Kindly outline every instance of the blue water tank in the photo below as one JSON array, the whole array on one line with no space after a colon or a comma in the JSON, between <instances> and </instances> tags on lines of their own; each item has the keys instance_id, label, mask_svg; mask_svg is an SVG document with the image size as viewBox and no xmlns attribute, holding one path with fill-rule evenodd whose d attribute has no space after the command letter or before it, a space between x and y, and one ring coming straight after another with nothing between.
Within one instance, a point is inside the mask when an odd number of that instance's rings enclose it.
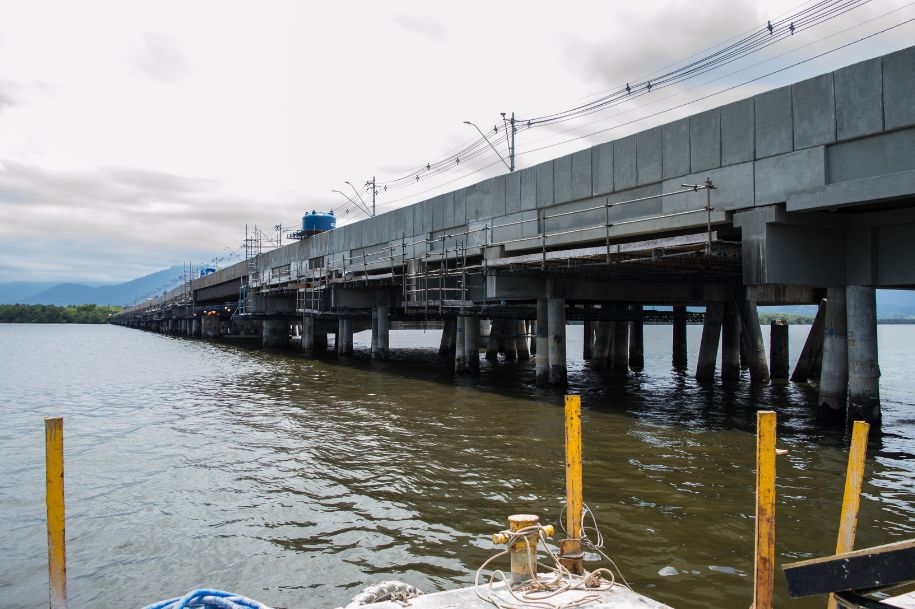
<instances>
[{"instance_id":1,"label":"blue water tank","mask_svg":"<svg viewBox=\"0 0 915 609\"><path fill-rule=\"evenodd\" d=\"M321 213L313 211L304 215L302 219L302 232L307 236L313 235L334 229L336 225L336 219L332 211L328 213Z\"/></svg>"},{"instance_id":2,"label":"blue water tank","mask_svg":"<svg viewBox=\"0 0 915 609\"><path fill-rule=\"evenodd\" d=\"M209 274L215 273L218 269L214 266L204 266L199 268L199 277L203 277Z\"/></svg>"}]
</instances>

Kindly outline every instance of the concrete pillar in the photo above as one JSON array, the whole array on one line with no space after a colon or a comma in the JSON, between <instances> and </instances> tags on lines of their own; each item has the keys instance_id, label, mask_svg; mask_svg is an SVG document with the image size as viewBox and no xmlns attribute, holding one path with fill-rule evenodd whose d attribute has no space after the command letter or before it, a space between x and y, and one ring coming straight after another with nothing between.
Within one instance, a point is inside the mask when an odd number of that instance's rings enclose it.
<instances>
[{"instance_id":1,"label":"concrete pillar","mask_svg":"<svg viewBox=\"0 0 915 609\"><path fill-rule=\"evenodd\" d=\"M337 348L337 354L343 356L352 355L353 351L353 323L351 319L345 318L338 319Z\"/></svg>"},{"instance_id":2,"label":"concrete pillar","mask_svg":"<svg viewBox=\"0 0 915 609\"><path fill-rule=\"evenodd\" d=\"M530 359L530 355L528 346L527 325L525 320L518 320L514 322L516 328L515 337L515 346L518 360L526 361Z\"/></svg>"},{"instance_id":3,"label":"concrete pillar","mask_svg":"<svg viewBox=\"0 0 915 609\"><path fill-rule=\"evenodd\" d=\"M615 374L624 375L628 374L629 364L629 322L623 321L618 321L613 323L613 330L611 360L611 368Z\"/></svg>"},{"instance_id":4,"label":"concrete pillar","mask_svg":"<svg viewBox=\"0 0 915 609\"><path fill-rule=\"evenodd\" d=\"M549 384L550 378L550 370L549 347L550 339L548 319L548 303L547 299L542 298L537 300L537 318L535 323L536 333L536 383L539 385L545 385Z\"/></svg>"},{"instance_id":5,"label":"concrete pillar","mask_svg":"<svg viewBox=\"0 0 915 609\"><path fill-rule=\"evenodd\" d=\"M466 361L466 349L465 332L466 328L464 316L458 316L456 322L456 329L455 340L456 350L454 363L456 373L465 373L467 368Z\"/></svg>"},{"instance_id":6,"label":"concrete pillar","mask_svg":"<svg viewBox=\"0 0 915 609\"><path fill-rule=\"evenodd\" d=\"M769 381L769 372L764 343L759 322L756 302L747 300L740 303L741 322L742 326L741 339L746 345L751 382L759 382L764 383Z\"/></svg>"},{"instance_id":7,"label":"concrete pillar","mask_svg":"<svg viewBox=\"0 0 915 609\"><path fill-rule=\"evenodd\" d=\"M720 303L709 303L706 307L705 319L702 334L696 370L696 378L702 380L710 380L714 378L718 348L724 311L724 305Z\"/></svg>"},{"instance_id":8,"label":"concrete pillar","mask_svg":"<svg viewBox=\"0 0 915 609\"><path fill-rule=\"evenodd\" d=\"M315 317L307 315L303 317L301 340L301 349L305 354L312 355L315 350Z\"/></svg>"},{"instance_id":9,"label":"concrete pillar","mask_svg":"<svg viewBox=\"0 0 915 609\"><path fill-rule=\"evenodd\" d=\"M787 322L783 320L773 320L770 325L770 373L772 381L787 381L789 376L789 326Z\"/></svg>"},{"instance_id":10,"label":"concrete pillar","mask_svg":"<svg viewBox=\"0 0 915 609\"><path fill-rule=\"evenodd\" d=\"M439 351L439 355L443 357L454 357L455 347L456 318L451 318L444 321L442 336Z\"/></svg>"},{"instance_id":11,"label":"concrete pillar","mask_svg":"<svg viewBox=\"0 0 915 609\"><path fill-rule=\"evenodd\" d=\"M373 356L377 359L385 360L389 358L390 328L390 312L389 307L382 305L378 305L375 309L375 315L377 319L377 349Z\"/></svg>"},{"instance_id":12,"label":"concrete pillar","mask_svg":"<svg viewBox=\"0 0 915 609\"><path fill-rule=\"evenodd\" d=\"M686 307L681 305L673 306L673 313L672 364L675 369L682 369L686 368L688 364L687 357L687 339L686 316Z\"/></svg>"},{"instance_id":13,"label":"concrete pillar","mask_svg":"<svg viewBox=\"0 0 915 609\"><path fill-rule=\"evenodd\" d=\"M607 367L610 358L611 346L613 342L613 333L614 321L597 321L595 329L594 347L592 353L592 363L595 368Z\"/></svg>"},{"instance_id":14,"label":"concrete pillar","mask_svg":"<svg viewBox=\"0 0 915 609\"><path fill-rule=\"evenodd\" d=\"M741 325L739 309L737 303L729 302L724 305L724 313L721 336L721 356L722 362L721 379L726 380L736 380L740 378L740 357Z\"/></svg>"},{"instance_id":15,"label":"concrete pillar","mask_svg":"<svg viewBox=\"0 0 915 609\"><path fill-rule=\"evenodd\" d=\"M818 380L822 363L823 351L823 336L825 324L826 308L826 300L822 299L819 305L817 313L793 373L790 380L794 382L807 382L811 379Z\"/></svg>"},{"instance_id":16,"label":"concrete pillar","mask_svg":"<svg viewBox=\"0 0 915 609\"><path fill-rule=\"evenodd\" d=\"M549 381L551 385L563 387L567 384L566 355L566 322L565 299L559 298L549 298L548 303L548 320L549 342L548 346L549 360Z\"/></svg>"},{"instance_id":17,"label":"concrete pillar","mask_svg":"<svg viewBox=\"0 0 915 609\"><path fill-rule=\"evenodd\" d=\"M193 337L198 337L201 335L200 328L201 325L200 320L197 316L191 320L191 328L190 335Z\"/></svg>"},{"instance_id":18,"label":"concrete pillar","mask_svg":"<svg viewBox=\"0 0 915 609\"><path fill-rule=\"evenodd\" d=\"M504 320L501 330L501 336L500 351L504 353L506 361L514 361L517 359L516 346L516 340L515 333L516 328L512 320Z\"/></svg>"},{"instance_id":19,"label":"concrete pillar","mask_svg":"<svg viewBox=\"0 0 915 609\"><path fill-rule=\"evenodd\" d=\"M498 358L499 348L504 320L500 319L496 319L491 321L489 336L487 338L486 360L496 361Z\"/></svg>"},{"instance_id":20,"label":"concrete pillar","mask_svg":"<svg viewBox=\"0 0 915 609\"><path fill-rule=\"evenodd\" d=\"M640 318L629 323L629 366L632 371L640 371L644 369L644 346L643 323ZM643 308L641 305L632 305L630 309L638 315L641 315Z\"/></svg>"},{"instance_id":21,"label":"concrete pillar","mask_svg":"<svg viewBox=\"0 0 915 609\"><path fill-rule=\"evenodd\" d=\"M529 345L529 352L531 356L536 356L537 351L536 330L536 320L532 321L528 320L526 323L526 332L530 338Z\"/></svg>"},{"instance_id":22,"label":"concrete pillar","mask_svg":"<svg viewBox=\"0 0 915 609\"><path fill-rule=\"evenodd\" d=\"M202 335L204 338L213 339L217 337L219 332L220 322L219 318L215 316L206 316L202 318Z\"/></svg>"},{"instance_id":23,"label":"concrete pillar","mask_svg":"<svg viewBox=\"0 0 915 609\"><path fill-rule=\"evenodd\" d=\"M265 348L281 348L288 347L289 343L289 325L287 321L283 320L264 320L262 326L262 346Z\"/></svg>"},{"instance_id":24,"label":"concrete pillar","mask_svg":"<svg viewBox=\"0 0 915 609\"><path fill-rule=\"evenodd\" d=\"M876 303L874 288L859 286L847 286L846 291L847 324L848 380L848 421L863 420L879 427L881 420L881 412L879 392L879 380L880 374L878 358Z\"/></svg>"},{"instance_id":25,"label":"concrete pillar","mask_svg":"<svg viewBox=\"0 0 915 609\"><path fill-rule=\"evenodd\" d=\"M315 332L314 339L314 352L326 352L328 349L329 341L327 332Z\"/></svg>"},{"instance_id":26,"label":"concrete pillar","mask_svg":"<svg viewBox=\"0 0 915 609\"><path fill-rule=\"evenodd\" d=\"M583 352L582 354L583 360L591 360L593 356L594 336L594 322L590 321L584 321L583 326Z\"/></svg>"},{"instance_id":27,"label":"concrete pillar","mask_svg":"<svg viewBox=\"0 0 915 609\"><path fill-rule=\"evenodd\" d=\"M818 404L822 407L827 407L833 411L845 412L846 406L848 375L847 319L846 310L846 288L828 288L824 331L822 368L820 378Z\"/></svg>"},{"instance_id":28,"label":"concrete pillar","mask_svg":"<svg viewBox=\"0 0 915 609\"><path fill-rule=\"evenodd\" d=\"M467 372L471 374L479 374L480 370L480 321L478 317L471 317L469 316L464 318L465 328L464 334L466 366Z\"/></svg>"}]
</instances>

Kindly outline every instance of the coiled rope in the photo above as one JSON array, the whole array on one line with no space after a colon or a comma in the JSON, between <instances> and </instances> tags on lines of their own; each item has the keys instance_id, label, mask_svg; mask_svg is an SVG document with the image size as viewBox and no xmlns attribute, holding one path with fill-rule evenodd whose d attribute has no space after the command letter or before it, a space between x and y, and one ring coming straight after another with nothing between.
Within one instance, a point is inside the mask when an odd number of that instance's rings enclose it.
<instances>
[{"instance_id":1,"label":"coiled rope","mask_svg":"<svg viewBox=\"0 0 915 609\"><path fill-rule=\"evenodd\" d=\"M252 599L232 593L210 589L196 589L181 597L177 597L148 605L143 609L196 609L200 608L213 609L271 609L270 607Z\"/></svg>"}]
</instances>

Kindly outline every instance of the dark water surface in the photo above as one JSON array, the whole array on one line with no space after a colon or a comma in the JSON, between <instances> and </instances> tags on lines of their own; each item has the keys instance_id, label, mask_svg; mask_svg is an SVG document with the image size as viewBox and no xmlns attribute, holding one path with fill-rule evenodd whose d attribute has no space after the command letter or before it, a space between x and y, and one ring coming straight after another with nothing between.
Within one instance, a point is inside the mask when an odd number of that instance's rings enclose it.
<instances>
[{"instance_id":1,"label":"dark water surface","mask_svg":"<svg viewBox=\"0 0 915 609\"><path fill-rule=\"evenodd\" d=\"M532 512L555 524L564 492L562 393L533 389L533 363L484 363L479 379L457 378L436 356L438 332L392 332L395 361L374 365L365 353L367 334L357 335L357 356L342 364L332 356L320 361L109 326L0 325L0 606L32 609L47 606L43 415L64 415L70 607L136 607L204 585L237 591L278 607L331 608L345 603L362 586L386 578L402 579L430 591L469 583L476 568L494 551L487 535L502 528L509 513ZM581 327L569 327L570 382L584 399L585 496L600 521L609 551L637 590L680 609L748 607L752 593L755 409L773 406L779 413L779 445L791 451L778 462L777 552L780 563L833 552L847 456L843 433L819 430L811 418L815 391L806 386L701 385L670 370L670 326L645 327L646 370L621 384L601 377L580 360ZM870 444L858 534L858 547L915 537L915 325L879 327L885 433ZM789 601L779 576L776 603L781 607L822 608L825 600ZM796 356L808 328L792 326L792 353ZM701 328L689 326L692 366Z\"/></svg>"}]
</instances>

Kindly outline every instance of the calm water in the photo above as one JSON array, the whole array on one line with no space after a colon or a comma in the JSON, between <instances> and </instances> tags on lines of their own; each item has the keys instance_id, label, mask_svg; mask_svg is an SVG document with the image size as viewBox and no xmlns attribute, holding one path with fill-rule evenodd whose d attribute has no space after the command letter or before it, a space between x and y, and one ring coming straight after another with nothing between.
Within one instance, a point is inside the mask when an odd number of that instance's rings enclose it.
<instances>
[{"instance_id":1,"label":"calm water","mask_svg":"<svg viewBox=\"0 0 915 609\"><path fill-rule=\"evenodd\" d=\"M555 524L564 492L562 393L532 389L532 363L484 363L481 378L456 378L435 354L439 332L393 332L396 360L377 366L366 356L367 333L357 335L357 356L343 364L331 356L319 361L108 326L0 326L0 606L34 608L47 606L42 416L64 415L70 607L136 607L204 585L241 592L275 606L320 609L344 605L360 587L385 578L404 579L430 592L469 583L476 567L494 551L487 535L502 528L509 513L532 512ZM779 444L791 452L779 459L777 541L780 563L833 551L847 457L841 432L821 432L811 420L814 392L803 386L704 386L669 369L670 326L646 326L646 370L620 385L590 370L580 359L581 327L569 327L570 381L584 400L585 493L603 528L609 549L635 589L678 608L747 607L751 598L754 495L754 411L766 405L779 410ZM870 445L857 545L888 543L915 534L915 326L881 326L879 333L885 428ZM776 583L779 606L822 608L824 600L788 601L782 579ZM799 352L807 327L791 327L793 355ZM700 327L690 326L691 363L695 359ZM674 567L678 575L659 576L664 567Z\"/></svg>"}]
</instances>

